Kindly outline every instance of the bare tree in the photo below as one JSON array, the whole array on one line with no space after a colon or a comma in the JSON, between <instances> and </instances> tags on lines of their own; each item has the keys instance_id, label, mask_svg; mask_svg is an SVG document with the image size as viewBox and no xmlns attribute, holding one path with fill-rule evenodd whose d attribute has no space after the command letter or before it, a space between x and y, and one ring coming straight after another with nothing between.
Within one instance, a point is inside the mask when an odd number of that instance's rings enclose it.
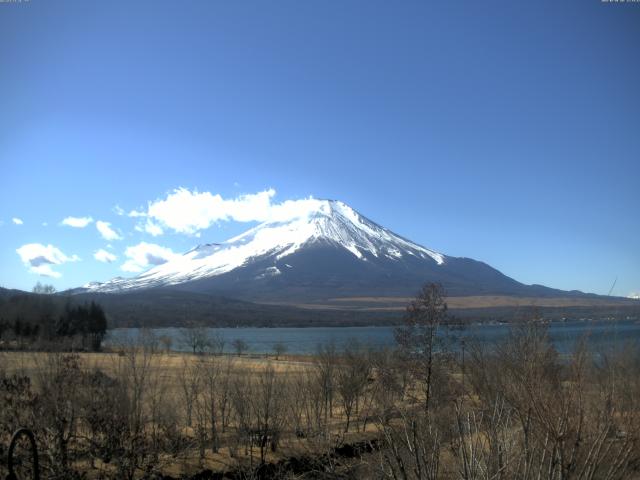
<instances>
[{"instance_id":1,"label":"bare tree","mask_svg":"<svg viewBox=\"0 0 640 480\"><path fill-rule=\"evenodd\" d=\"M306 422L306 431L298 430L297 435L304 437L314 436L321 433L326 434L327 418L326 412L327 404L326 384L322 379L322 373L317 370L308 370L300 375L297 385L300 390L301 394L299 395L303 412L302 417Z\"/></svg>"},{"instance_id":2,"label":"bare tree","mask_svg":"<svg viewBox=\"0 0 640 480\"><path fill-rule=\"evenodd\" d=\"M201 380L201 390L202 392L200 400L205 417L205 428L207 428L210 434L211 446L212 451L217 453L220 446L220 432L223 428L228 401L229 375L231 367L230 360L224 361L215 357L202 358L198 363L197 367L199 371L198 375Z\"/></svg>"},{"instance_id":3,"label":"bare tree","mask_svg":"<svg viewBox=\"0 0 640 480\"><path fill-rule=\"evenodd\" d=\"M207 329L202 326L194 324L190 324L181 330L181 340L183 345L191 350L193 354L203 354L210 346L210 340Z\"/></svg>"},{"instance_id":4,"label":"bare tree","mask_svg":"<svg viewBox=\"0 0 640 480\"><path fill-rule=\"evenodd\" d=\"M407 374L403 362L400 361L396 352L389 349L378 350L372 357L375 381L372 396L376 405L378 418L384 423L390 421L394 408L403 398L407 382L406 378Z\"/></svg>"},{"instance_id":5,"label":"bare tree","mask_svg":"<svg viewBox=\"0 0 640 480\"><path fill-rule=\"evenodd\" d=\"M473 349L470 380L475 398L480 400L479 409L475 401L465 407L461 402L457 406L458 439L454 449L465 479L479 478L568 479L601 479L628 478L632 476L632 464L640 459L638 448L640 437L638 410L640 406L637 375L628 376L622 373L638 367L629 352L593 357L582 342L569 358L561 359L551 344L544 325L531 321L514 328L506 340L488 348L479 346ZM625 377L624 386L616 380Z\"/></svg>"},{"instance_id":6,"label":"bare tree","mask_svg":"<svg viewBox=\"0 0 640 480\"><path fill-rule=\"evenodd\" d=\"M226 343L226 341L222 335L218 332L217 332L209 336L209 340L208 342L209 348L214 355L223 355Z\"/></svg>"},{"instance_id":7,"label":"bare tree","mask_svg":"<svg viewBox=\"0 0 640 480\"><path fill-rule=\"evenodd\" d=\"M249 346L248 345L244 340L240 339L236 339L231 343L232 347L238 356L241 356L244 352L248 350Z\"/></svg>"},{"instance_id":8,"label":"bare tree","mask_svg":"<svg viewBox=\"0 0 640 480\"><path fill-rule=\"evenodd\" d=\"M165 353L170 353L173 344L173 340L171 336L165 335L163 335L158 338L159 342L162 346Z\"/></svg>"},{"instance_id":9,"label":"bare tree","mask_svg":"<svg viewBox=\"0 0 640 480\"><path fill-rule=\"evenodd\" d=\"M285 354L288 348L283 342L278 342L273 345L273 350L276 356L276 360L279 360L279 357Z\"/></svg>"},{"instance_id":10,"label":"bare tree","mask_svg":"<svg viewBox=\"0 0 640 480\"><path fill-rule=\"evenodd\" d=\"M260 463L264 465L267 446L269 445L272 451L276 451L282 426L284 419L283 385L282 380L278 378L272 365L268 365L266 369L260 374L256 383L253 389L253 394L250 399L253 415L254 422L252 426L251 433L254 439L259 443L260 453Z\"/></svg>"},{"instance_id":11,"label":"bare tree","mask_svg":"<svg viewBox=\"0 0 640 480\"><path fill-rule=\"evenodd\" d=\"M126 399L120 386L116 380L96 367L81 374L81 388L79 392L79 398L80 414L83 425L80 430L86 440L91 468L95 468L95 460L99 459L108 464L117 453L127 429L126 416L124 412L126 408Z\"/></svg>"},{"instance_id":12,"label":"bare tree","mask_svg":"<svg viewBox=\"0 0 640 480\"><path fill-rule=\"evenodd\" d=\"M158 369L153 370L153 357L155 348L152 341L151 344L134 344L122 349L122 355L115 356L112 368L121 391L122 399L121 409L126 420L126 433L123 437L120 446L120 454L114 458L119 478L133 480L138 473L155 464L155 459L151 456L146 439L146 427L149 422L149 413L147 407L147 400L151 392L150 386L158 374Z\"/></svg>"},{"instance_id":13,"label":"bare tree","mask_svg":"<svg viewBox=\"0 0 640 480\"><path fill-rule=\"evenodd\" d=\"M252 395L248 372L240 370L238 370L231 385L230 396L230 400L233 408L235 423L235 433L234 437L235 444L231 445L230 450L232 456L236 456L236 449L239 445L244 444L245 454L248 454L250 442L250 433L252 421L252 414L250 402L251 395Z\"/></svg>"},{"instance_id":14,"label":"bare tree","mask_svg":"<svg viewBox=\"0 0 640 480\"><path fill-rule=\"evenodd\" d=\"M439 284L430 283L422 287L415 299L407 307L403 326L396 329L395 336L399 347L414 377L421 384L425 411L429 411L430 402L432 394L432 383L434 367L434 356L436 347L438 330L439 326L447 321L447 306L444 300L444 291Z\"/></svg>"},{"instance_id":15,"label":"bare tree","mask_svg":"<svg viewBox=\"0 0 640 480\"><path fill-rule=\"evenodd\" d=\"M347 345L343 353L343 361L337 370L336 379L337 389L340 395L344 412L346 417L345 433L349 431L350 423L354 409L357 414L359 400L365 389L371 372L371 365L367 354L360 346L357 341L351 340Z\"/></svg>"},{"instance_id":16,"label":"bare tree","mask_svg":"<svg viewBox=\"0 0 640 480\"><path fill-rule=\"evenodd\" d=\"M335 377L338 360L338 352L335 344L332 340L331 342L318 346L315 362L319 382L322 389L324 400L324 426L328 426L329 420L333 414L333 407L335 388Z\"/></svg>"},{"instance_id":17,"label":"bare tree","mask_svg":"<svg viewBox=\"0 0 640 480\"><path fill-rule=\"evenodd\" d=\"M201 378L200 374L204 371L189 357L183 359L183 363L179 378L180 389L182 396L182 404L184 405L186 426L188 427L192 427L193 409L201 389Z\"/></svg>"},{"instance_id":18,"label":"bare tree","mask_svg":"<svg viewBox=\"0 0 640 480\"><path fill-rule=\"evenodd\" d=\"M441 466L442 436L435 425L430 415L420 414L415 414L409 410L399 410L399 418L394 424L388 423L379 423L382 439L383 448L379 451L379 467L384 476L396 480L438 480Z\"/></svg>"},{"instance_id":19,"label":"bare tree","mask_svg":"<svg viewBox=\"0 0 640 480\"><path fill-rule=\"evenodd\" d=\"M45 451L48 457L52 476L63 478L72 476L69 451L71 445L78 433L78 424L80 416L80 405L79 398L81 370L80 359L78 355L69 355L53 353L45 356L43 362L38 366L39 380L42 395L47 400L42 402L42 410L41 414L43 437L46 446Z\"/></svg>"}]
</instances>

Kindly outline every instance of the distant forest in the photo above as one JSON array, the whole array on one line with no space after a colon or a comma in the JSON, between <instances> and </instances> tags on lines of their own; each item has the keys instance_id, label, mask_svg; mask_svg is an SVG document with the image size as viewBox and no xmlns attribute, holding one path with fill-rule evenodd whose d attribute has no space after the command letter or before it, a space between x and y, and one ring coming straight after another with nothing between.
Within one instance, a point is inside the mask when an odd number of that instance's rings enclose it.
<instances>
[{"instance_id":1,"label":"distant forest","mask_svg":"<svg viewBox=\"0 0 640 480\"><path fill-rule=\"evenodd\" d=\"M69 297L56 296L53 287L37 283L32 293L23 292L0 295L0 345L4 348L15 348L22 349L33 346L44 347L53 342L60 346L87 351L99 351L108 327L107 317L103 308L96 302L73 303Z\"/></svg>"},{"instance_id":2,"label":"distant forest","mask_svg":"<svg viewBox=\"0 0 640 480\"><path fill-rule=\"evenodd\" d=\"M32 293L0 288L0 342L5 341L11 336L15 339L46 341L53 339L74 340L74 347L88 349L95 347L103 328L119 328L136 327L157 328L196 325L210 327L312 327L396 325L402 322L404 311L365 310L307 309L290 306L258 304L213 294L196 293L170 289L157 289L120 294L55 292L45 286L37 285ZM623 305L612 307L541 307L536 309L544 318L552 320L590 318L597 319L617 318L640 318L640 307ZM522 311L513 307L450 309L451 315L462 323L475 322L508 322L522 315Z\"/></svg>"},{"instance_id":3,"label":"distant forest","mask_svg":"<svg viewBox=\"0 0 640 480\"><path fill-rule=\"evenodd\" d=\"M108 328L144 327L151 328L176 327L193 324L211 327L269 327L288 326L292 327L377 325L398 323L402 317L400 312L374 312L309 310L287 306L258 304L212 294L194 293L168 289L159 289L121 294L97 294L91 293L71 294L67 292L49 293L34 293L0 288L0 318L9 323L14 322L18 316L31 324L41 323L49 315L54 319L64 314L66 308L94 303L101 306L105 313Z\"/></svg>"}]
</instances>

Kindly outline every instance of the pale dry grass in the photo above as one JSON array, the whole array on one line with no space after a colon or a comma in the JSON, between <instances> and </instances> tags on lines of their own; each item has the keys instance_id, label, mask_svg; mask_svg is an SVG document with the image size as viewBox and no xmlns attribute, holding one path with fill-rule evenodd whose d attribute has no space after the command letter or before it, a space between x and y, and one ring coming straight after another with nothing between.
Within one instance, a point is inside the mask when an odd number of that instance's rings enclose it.
<instances>
[{"instance_id":1,"label":"pale dry grass","mask_svg":"<svg viewBox=\"0 0 640 480\"><path fill-rule=\"evenodd\" d=\"M248 371L262 371L267 365L271 365L277 373L287 374L303 372L313 367L312 357L287 355L277 359L273 356L246 356L228 355L212 357L207 355L195 355L187 353L175 352L166 353L162 352L153 355L152 365L154 369L161 369L166 377L177 377L185 367L185 363L194 365L200 361L214 358L220 360L231 360L235 367ZM0 368L9 374L19 373L32 376L47 357L53 353L24 351L1 351L0 356ZM88 369L95 368L102 370L107 374L112 373L115 364L122 354L115 352L77 352L84 367Z\"/></svg>"},{"instance_id":2,"label":"pale dry grass","mask_svg":"<svg viewBox=\"0 0 640 480\"><path fill-rule=\"evenodd\" d=\"M456 309L490 308L505 307L553 307L558 308L565 307L612 307L624 305L638 305L637 300L618 298L562 297L552 298L491 295L446 297L446 302L449 308ZM291 305L302 308L318 310L327 309L341 310L346 308L355 310L372 311L404 311L408 302L413 299L406 297L382 297L338 297L312 303L292 303Z\"/></svg>"},{"instance_id":3,"label":"pale dry grass","mask_svg":"<svg viewBox=\"0 0 640 480\"><path fill-rule=\"evenodd\" d=\"M154 381L157 388L152 395L159 395L170 404L176 413L181 432L194 440L194 446L181 454L179 459L163 454L159 460L163 465L163 473L174 476L192 475L205 469L221 472L238 468L239 463L258 462L258 447L254 446L247 451L236 447L235 457L231 451L236 424L231 423L229 430L220 437L221 448L215 453L208 449L205 458L199 458L199 453L195 440L197 433L194 428L186 426L185 402L182 391L185 376L197 371L194 367L216 362L226 365L229 361L232 366L232 376L257 379L269 368L288 383L293 384L295 378L302 376L316 368L313 356L282 355L276 360L275 356L241 355L197 355L179 352L159 352L148 356L149 366L146 375ZM328 429L331 434L329 438L297 438L288 424L285 428L285 433L280 440L277 452L267 451L265 460L269 462L276 462L284 458L305 455L321 455L327 448L346 442L355 442L376 436L375 422L370 422L364 430L353 428L348 434L343 432L346 417L336 401ZM19 351L1 351L0 356L0 372L30 377L37 390L51 356L70 355L70 352L58 353ZM77 352L83 371L99 370L114 378L121 378L123 370L131 360L130 351L123 350L97 353L93 352ZM83 460L74 465L86 474L88 479L97 478L105 472L113 472L113 465L105 464L96 458L93 469L83 465ZM137 354L135 362L141 365L145 360L144 352L140 350ZM285 390L281 395L289 395L295 390ZM148 398L145 405L153 400Z\"/></svg>"}]
</instances>

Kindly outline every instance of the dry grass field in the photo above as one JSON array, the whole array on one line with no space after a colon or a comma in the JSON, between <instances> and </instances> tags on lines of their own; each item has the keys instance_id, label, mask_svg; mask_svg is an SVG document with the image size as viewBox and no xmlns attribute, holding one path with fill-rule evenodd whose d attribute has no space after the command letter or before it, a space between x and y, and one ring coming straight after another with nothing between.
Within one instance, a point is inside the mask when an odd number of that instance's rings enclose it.
<instances>
[{"instance_id":1,"label":"dry grass field","mask_svg":"<svg viewBox=\"0 0 640 480\"><path fill-rule=\"evenodd\" d=\"M313 356L281 355L278 360L272 355L225 355L221 358L217 356L216 360L232 363L235 367L247 372L260 371L270 364L278 374L290 374L308 370L313 366ZM0 351L0 363L5 373L33 375L47 360L51 353L45 352L19 351ZM153 355L152 368L161 372L166 378L175 381L180 377L186 365L191 367L203 361L203 356L180 352L158 352ZM113 374L122 360L123 352L108 352L81 352L77 353L84 367L88 369L98 368L108 374Z\"/></svg>"},{"instance_id":2,"label":"dry grass field","mask_svg":"<svg viewBox=\"0 0 640 480\"><path fill-rule=\"evenodd\" d=\"M63 353L16 351L0 352L0 371L6 377L29 377L34 391L49 391L52 377L65 376L64 359L74 358L73 375L89 376L98 371L112 379L116 379L134 392L140 390L137 408L144 412L145 435L165 428L168 415L171 431L183 440L183 444L168 452L158 453L153 461L153 469L177 477L195 474L206 469L221 472L254 467L260 463L277 461L290 457L315 456L344 443L353 443L375 437L375 424L360 425L352 421L350 431L345 433L345 414L337 399L322 431L309 435L300 433L303 413L302 396L308 394L304 389L316 388L317 357L281 355L276 360L275 356L241 355L194 355L186 353L149 352L141 348L99 353ZM116 478L123 473L111 462L81 457L70 463L76 471L82 471L87 478ZM273 452L269 444L260 447L261 437L271 437L277 428L277 450ZM255 419L239 419L237 413L231 414L232 402L238 410L251 409ZM63 395L76 396L76 385L55 384ZM212 425L215 421L219 422L215 448L211 447ZM78 424L73 436L80 438L91 434ZM318 398L316 417L322 417L323 400ZM138 478L143 468L138 465L131 478ZM251 402L256 400L267 402L261 406ZM112 404L115 410L126 405ZM262 383L265 377L269 378L269 385ZM266 392L262 387L274 390ZM239 438L248 435L255 438Z\"/></svg>"},{"instance_id":3,"label":"dry grass field","mask_svg":"<svg viewBox=\"0 0 640 480\"><path fill-rule=\"evenodd\" d=\"M603 297L599 298L587 297L523 297L499 295L479 295L473 296L446 297L448 308L456 310L502 308L509 307L513 308L534 307L540 308L611 307L629 307L638 306L637 300L614 297ZM337 297L320 301L305 303L292 303L288 305L313 310L344 310L390 312L403 311L411 298L407 297Z\"/></svg>"}]
</instances>

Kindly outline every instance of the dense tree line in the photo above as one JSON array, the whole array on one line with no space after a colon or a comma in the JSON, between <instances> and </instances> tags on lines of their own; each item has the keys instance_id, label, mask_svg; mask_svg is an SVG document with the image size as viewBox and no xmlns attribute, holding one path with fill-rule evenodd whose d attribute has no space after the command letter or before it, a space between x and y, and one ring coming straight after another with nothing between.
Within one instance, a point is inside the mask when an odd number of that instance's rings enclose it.
<instances>
[{"instance_id":1,"label":"dense tree line","mask_svg":"<svg viewBox=\"0 0 640 480\"><path fill-rule=\"evenodd\" d=\"M24 348L28 346L36 348L48 348L55 344L86 350L99 350L107 330L107 318L103 307L94 301L77 305L72 304L70 299L53 295L55 291L51 287L38 284L34 289L34 293L16 295L4 300L0 309L0 343L3 348Z\"/></svg>"},{"instance_id":2,"label":"dense tree line","mask_svg":"<svg viewBox=\"0 0 640 480\"><path fill-rule=\"evenodd\" d=\"M107 321L104 311L101 306L92 301L89 305L81 305L74 307L67 307L64 314L59 317L55 329L55 335L58 337L80 337L82 341L82 347L91 349L95 351L99 350L107 329Z\"/></svg>"}]
</instances>

